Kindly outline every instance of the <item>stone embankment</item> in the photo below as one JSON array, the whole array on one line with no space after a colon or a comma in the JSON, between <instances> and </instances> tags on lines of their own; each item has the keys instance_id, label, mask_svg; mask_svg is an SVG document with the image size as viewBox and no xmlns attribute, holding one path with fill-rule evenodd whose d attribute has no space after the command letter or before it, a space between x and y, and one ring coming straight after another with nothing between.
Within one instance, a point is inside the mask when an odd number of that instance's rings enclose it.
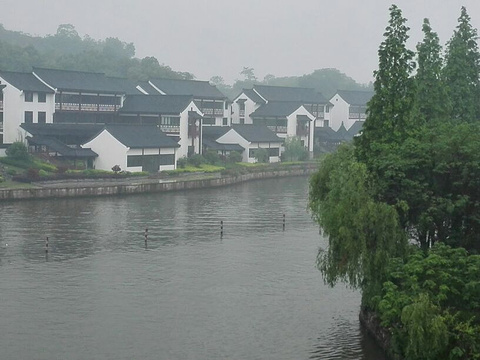
<instances>
[{"instance_id":1,"label":"stone embankment","mask_svg":"<svg viewBox=\"0 0 480 360\"><path fill-rule=\"evenodd\" d=\"M307 165L295 166L275 170L257 171L245 174L237 175L223 175L219 174L199 176L198 175L173 177L169 178L132 178L117 180L104 180L60 181L54 182L34 183L34 188L22 189L0 189L0 201L33 199L99 196L134 194L185 190L226 186L247 181L280 177L295 176L303 176L311 174L317 170L316 165L311 164Z\"/></svg>"}]
</instances>

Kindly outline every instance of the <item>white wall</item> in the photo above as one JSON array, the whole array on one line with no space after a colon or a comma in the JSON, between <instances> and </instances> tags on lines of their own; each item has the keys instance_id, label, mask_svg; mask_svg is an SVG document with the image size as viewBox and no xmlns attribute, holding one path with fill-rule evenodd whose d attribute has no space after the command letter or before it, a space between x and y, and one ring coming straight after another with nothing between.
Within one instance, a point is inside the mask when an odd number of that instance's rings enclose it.
<instances>
[{"instance_id":1,"label":"white wall","mask_svg":"<svg viewBox=\"0 0 480 360\"><path fill-rule=\"evenodd\" d=\"M332 129L336 131L338 130L343 122L347 130L351 125L347 126L349 122L349 105L339 94L335 94L330 101L334 106L330 110L330 119L329 124Z\"/></svg>"},{"instance_id":2,"label":"white wall","mask_svg":"<svg viewBox=\"0 0 480 360\"><path fill-rule=\"evenodd\" d=\"M111 171L112 167L118 164L122 170L127 170L127 154L128 148L122 144L107 131L103 130L100 134L90 141L82 145L83 148L90 148L99 155L94 162L95 169ZM140 170L128 170L131 171L141 171L141 167Z\"/></svg>"},{"instance_id":3,"label":"white wall","mask_svg":"<svg viewBox=\"0 0 480 360\"><path fill-rule=\"evenodd\" d=\"M287 134L283 134L282 138L293 137L297 136L296 132L297 128L297 116L300 115L306 116L310 119L309 132L309 136L301 136L300 135L300 139L304 141L305 147L308 147L308 152L313 152L314 134L315 118L304 106L300 106L298 109L287 117ZM311 140L309 145L309 137Z\"/></svg>"},{"instance_id":4,"label":"white wall","mask_svg":"<svg viewBox=\"0 0 480 360\"><path fill-rule=\"evenodd\" d=\"M188 111L195 111L202 115L203 114L193 101L192 101L182 113L180 113L180 134L179 132L180 139L179 143L180 147L177 151L178 158L186 157L188 153L188 148L192 143L192 138L188 137ZM200 154L200 139L196 138L194 141L195 154Z\"/></svg>"},{"instance_id":5,"label":"white wall","mask_svg":"<svg viewBox=\"0 0 480 360\"><path fill-rule=\"evenodd\" d=\"M281 142L275 143L252 143L248 141L241 136L233 129L232 129L218 139L217 138L217 142L223 144L238 144L245 149L242 155L242 162L255 163L256 159L253 157L249 157L250 149L265 148L265 149L272 148L281 148ZM279 162L281 157L277 156L278 157L270 157L270 162Z\"/></svg>"},{"instance_id":6,"label":"white wall","mask_svg":"<svg viewBox=\"0 0 480 360\"><path fill-rule=\"evenodd\" d=\"M22 140L22 132L19 127L24 121L24 117L25 111L33 111L33 123L38 123L38 112L46 112L46 123L53 123L54 101L54 94L46 93L46 103L38 103L38 93L33 93L33 102L25 102L24 92L16 88L0 77L1 83L7 85L3 90L3 100L4 104L3 117L4 126L3 141L7 144Z\"/></svg>"},{"instance_id":7,"label":"white wall","mask_svg":"<svg viewBox=\"0 0 480 360\"><path fill-rule=\"evenodd\" d=\"M240 107L238 103L237 104L237 100L245 100L245 117L244 115L245 120L244 124L253 124L253 121L250 116L254 111L260 107L261 106L257 104L247 96L243 93L242 93L235 99L232 105L233 112L232 119L232 124L240 124Z\"/></svg>"}]
</instances>

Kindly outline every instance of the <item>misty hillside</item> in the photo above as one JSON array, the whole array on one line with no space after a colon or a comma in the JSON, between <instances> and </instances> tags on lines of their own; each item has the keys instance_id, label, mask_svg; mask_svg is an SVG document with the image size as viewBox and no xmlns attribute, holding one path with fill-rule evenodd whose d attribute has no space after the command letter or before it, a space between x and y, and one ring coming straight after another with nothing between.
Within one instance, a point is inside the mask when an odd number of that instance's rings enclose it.
<instances>
[{"instance_id":1,"label":"misty hillside","mask_svg":"<svg viewBox=\"0 0 480 360\"><path fill-rule=\"evenodd\" d=\"M145 80L156 77L180 79L192 79L196 77L192 73L174 71L170 66L159 63L155 57L145 57L141 59L135 56L135 47L133 43L124 42L117 38L107 38L103 40L95 40L88 36L80 37L74 26L69 24L59 25L56 34L42 37L34 36L17 31L6 30L0 23L0 69L8 71L31 71L32 67L43 67L60 69L99 72L103 72L110 76L127 77L134 80ZM211 80L227 97L232 98L240 93L242 89L250 87L254 84L264 84L282 86L294 86L315 88L328 98L332 96L337 89L354 90L364 90L370 86L361 84L336 69L320 69L302 76L278 77L269 74L262 80L257 79L252 68L245 68L239 75L242 79L236 80L232 86L224 83L222 76L215 76Z\"/></svg>"}]
</instances>

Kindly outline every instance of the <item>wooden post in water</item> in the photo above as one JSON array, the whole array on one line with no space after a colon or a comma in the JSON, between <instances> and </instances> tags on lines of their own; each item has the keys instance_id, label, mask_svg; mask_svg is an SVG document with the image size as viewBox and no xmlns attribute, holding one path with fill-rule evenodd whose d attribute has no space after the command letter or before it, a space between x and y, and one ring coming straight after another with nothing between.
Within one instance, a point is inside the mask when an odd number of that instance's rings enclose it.
<instances>
[{"instance_id":1,"label":"wooden post in water","mask_svg":"<svg viewBox=\"0 0 480 360\"><path fill-rule=\"evenodd\" d=\"M50 238L46 237L45 244L45 253L48 254L49 250L49 239Z\"/></svg>"},{"instance_id":2,"label":"wooden post in water","mask_svg":"<svg viewBox=\"0 0 480 360\"><path fill-rule=\"evenodd\" d=\"M283 231L285 231L286 222L285 215L284 213L283 215Z\"/></svg>"},{"instance_id":3,"label":"wooden post in water","mask_svg":"<svg viewBox=\"0 0 480 360\"><path fill-rule=\"evenodd\" d=\"M220 228L221 232L220 233L221 237L223 237L223 220L221 220L220 223Z\"/></svg>"},{"instance_id":4,"label":"wooden post in water","mask_svg":"<svg viewBox=\"0 0 480 360\"><path fill-rule=\"evenodd\" d=\"M145 246L147 246L148 236L148 228L146 228L145 231L144 235L145 239Z\"/></svg>"}]
</instances>

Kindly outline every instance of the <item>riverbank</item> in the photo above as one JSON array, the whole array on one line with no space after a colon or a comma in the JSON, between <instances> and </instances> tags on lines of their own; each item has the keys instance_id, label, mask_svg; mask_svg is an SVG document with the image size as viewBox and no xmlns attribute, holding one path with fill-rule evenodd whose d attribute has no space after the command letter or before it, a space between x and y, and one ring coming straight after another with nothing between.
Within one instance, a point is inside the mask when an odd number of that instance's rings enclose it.
<instances>
[{"instance_id":1,"label":"riverbank","mask_svg":"<svg viewBox=\"0 0 480 360\"><path fill-rule=\"evenodd\" d=\"M93 179L50 181L33 183L31 188L10 188L0 189L0 201L54 198L86 197L91 196L106 196L173 191L227 186L247 181L292 176L307 176L316 171L318 165L310 163L299 165L293 165L276 169L256 169L246 174L230 175L224 175L220 173L204 174L183 174L166 177L137 177L117 179Z\"/></svg>"}]
</instances>

